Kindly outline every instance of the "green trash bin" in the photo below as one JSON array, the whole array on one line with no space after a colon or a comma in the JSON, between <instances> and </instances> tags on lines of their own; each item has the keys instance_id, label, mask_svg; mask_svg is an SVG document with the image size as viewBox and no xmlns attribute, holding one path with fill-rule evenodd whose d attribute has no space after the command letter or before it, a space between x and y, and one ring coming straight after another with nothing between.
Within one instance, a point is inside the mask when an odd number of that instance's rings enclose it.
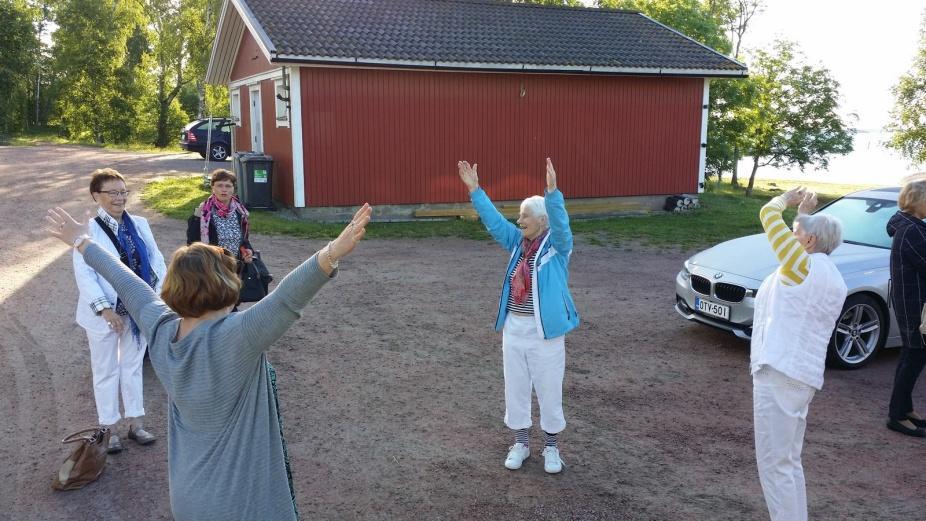
<instances>
[{"instance_id":1,"label":"green trash bin","mask_svg":"<svg viewBox=\"0 0 926 521\"><path fill-rule=\"evenodd\" d=\"M243 165L242 160L243 159L257 154L251 151L240 151L233 154L232 159L233 168L232 169L235 174L237 179L236 188L236 194L239 200L243 203L247 200L247 195L246 191L247 187L246 178L246 172Z\"/></svg>"},{"instance_id":2,"label":"green trash bin","mask_svg":"<svg viewBox=\"0 0 926 521\"><path fill-rule=\"evenodd\" d=\"M273 160L270 155L252 154L240 156L241 171L245 174L239 177L239 198L248 209L274 209L272 198L272 186Z\"/></svg>"}]
</instances>

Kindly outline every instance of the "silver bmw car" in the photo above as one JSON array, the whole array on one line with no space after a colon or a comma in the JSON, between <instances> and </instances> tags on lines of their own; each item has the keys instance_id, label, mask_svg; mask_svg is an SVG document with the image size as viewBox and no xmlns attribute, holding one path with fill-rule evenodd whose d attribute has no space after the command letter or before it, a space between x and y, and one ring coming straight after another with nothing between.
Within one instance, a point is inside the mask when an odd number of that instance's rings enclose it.
<instances>
[{"instance_id":1,"label":"silver bmw car","mask_svg":"<svg viewBox=\"0 0 926 521\"><path fill-rule=\"evenodd\" d=\"M857 368L869 362L880 348L900 345L900 334L890 305L889 290L890 280L889 263L891 239L886 232L886 223L897 210L898 186L855 192L834 201L814 212L833 215L843 223L843 244L830 255L843 276L848 287L848 295L841 315L830 340L827 363L832 367ZM780 265L764 234L756 234L724 242L690 257L676 277L676 310L684 318L729 331L744 339L750 339L756 293L763 280Z\"/></svg>"}]
</instances>

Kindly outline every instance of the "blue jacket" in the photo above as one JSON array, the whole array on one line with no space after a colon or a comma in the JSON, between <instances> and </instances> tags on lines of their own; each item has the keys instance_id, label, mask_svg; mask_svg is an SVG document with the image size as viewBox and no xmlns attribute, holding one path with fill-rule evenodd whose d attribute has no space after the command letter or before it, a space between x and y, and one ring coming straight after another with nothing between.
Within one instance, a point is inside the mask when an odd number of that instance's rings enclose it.
<instances>
[{"instance_id":1,"label":"blue jacket","mask_svg":"<svg viewBox=\"0 0 926 521\"><path fill-rule=\"evenodd\" d=\"M568 266L573 247L573 238L563 196L559 190L545 193L545 203L551 230L538 249L536 264L531 284L535 320L543 338L550 339L564 335L579 325L579 316L568 288ZM522 235L519 228L503 217L483 190L480 188L470 194L473 204L487 230L499 244L511 253L505 276L503 280L495 329L499 331L503 328L507 314L507 305L510 288L510 277L521 255Z\"/></svg>"}]
</instances>

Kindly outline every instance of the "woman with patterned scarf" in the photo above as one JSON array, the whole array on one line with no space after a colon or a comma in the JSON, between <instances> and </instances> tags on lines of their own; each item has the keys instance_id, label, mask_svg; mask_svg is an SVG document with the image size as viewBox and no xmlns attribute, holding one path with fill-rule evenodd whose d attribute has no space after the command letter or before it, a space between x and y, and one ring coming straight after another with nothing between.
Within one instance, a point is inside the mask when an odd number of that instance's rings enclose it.
<instances>
[{"instance_id":1,"label":"woman with patterned scarf","mask_svg":"<svg viewBox=\"0 0 926 521\"><path fill-rule=\"evenodd\" d=\"M568 288L568 266L573 247L573 240L563 195L557 188L555 172L551 160L546 158L546 195L529 197L522 202L516 226L504 218L478 184L477 165L462 161L457 164L460 177L469 190L472 202L487 230L511 255L506 269L495 328L503 331L502 345L505 386L505 423L515 434L515 442L510 448L505 461L506 469L517 470L529 456L529 430L532 424L531 407L532 386L536 392L540 409L540 423L545 435L543 454L545 472L553 474L560 472L563 466L556 437L566 426L562 405L562 388L565 366L565 334L579 325L579 317Z\"/></svg>"},{"instance_id":2,"label":"woman with patterned scarf","mask_svg":"<svg viewBox=\"0 0 926 521\"><path fill-rule=\"evenodd\" d=\"M76 316L77 323L85 329L89 343L95 400L99 423L104 426L112 426L120 420L119 397L121 393L125 416L129 421L128 437L143 446L154 442L156 438L143 428L142 420L145 414L143 403L143 376L142 371L146 342L111 285L92 268L85 263L82 256L74 253L73 263L79 295ZM88 232L93 240L116 256L155 291L159 291L166 272L166 266L147 222L143 217L130 215L125 209L129 192L124 177L113 169L106 168L93 171L90 184L91 196L98 205L96 215L88 222ZM122 451L122 442L114 430L109 443L109 453Z\"/></svg>"},{"instance_id":3,"label":"woman with patterned scarf","mask_svg":"<svg viewBox=\"0 0 926 521\"><path fill-rule=\"evenodd\" d=\"M211 175L211 196L199 206L188 220L187 233L187 245L198 242L219 246L233 253L240 262L251 263L253 258L253 249L249 241L249 212L235 195L237 178L233 172L223 169L215 169ZM273 398L276 404L277 417L279 424L286 471L292 500L295 507L295 498L290 461L286 442L283 436L283 422L279 412L279 396L277 384L277 373L268 360L265 364L271 386Z\"/></svg>"},{"instance_id":4,"label":"woman with patterned scarf","mask_svg":"<svg viewBox=\"0 0 926 521\"><path fill-rule=\"evenodd\" d=\"M197 242L220 246L231 252L242 262L250 263L254 252L249 241L249 213L236 196L236 175L226 169L217 169L211 173L211 196L199 206L188 220L187 235L187 245Z\"/></svg>"}]
</instances>

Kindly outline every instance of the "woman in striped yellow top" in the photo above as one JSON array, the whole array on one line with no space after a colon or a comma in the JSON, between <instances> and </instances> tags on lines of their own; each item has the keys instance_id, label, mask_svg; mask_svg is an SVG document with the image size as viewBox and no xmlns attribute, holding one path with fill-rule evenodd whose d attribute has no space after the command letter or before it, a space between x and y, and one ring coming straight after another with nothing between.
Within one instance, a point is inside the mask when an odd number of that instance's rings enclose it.
<instances>
[{"instance_id":1,"label":"woman in striped yellow top","mask_svg":"<svg viewBox=\"0 0 926 521\"><path fill-rule=\"evenodd\" d=\"M761 484L772 521L807 521L807 504L801 456L807 414L812 397L822 386L825 360L830 335L841 312L847 291L843 278L828 255L841 244L841 224L832 216L823 214L809 215L816 205L816 195L798 187L777 197L761 208L760 218L770 244L780 264L779 268L765 279L756 296L750 363L753 382L755 442L757 463ZM789 206L799 206L792 233L783 219L782 213Z\"/></svg>"},{"instance_id":2,"label":"woman in striped yellow top","mask_svg":"<svg viewBox=\"0 0 926 521\"><path fill-rule=\"evenodd\" d=\"M782 195L774 198L760 210L760 220L775 253L780 263L780 279L783 284L791 286L800 284L808 275L809 262L808 247L810 241L816 241L816 238L806 233L801 229L799 221L795 222L794 232L790 230L783 218L783 212L790 204L799 203L798 214L803 215L808 214L816 207L817 201L816 194L812 192L806 192L801 186L789 191Z\"/></svg>"}]
</instances>

